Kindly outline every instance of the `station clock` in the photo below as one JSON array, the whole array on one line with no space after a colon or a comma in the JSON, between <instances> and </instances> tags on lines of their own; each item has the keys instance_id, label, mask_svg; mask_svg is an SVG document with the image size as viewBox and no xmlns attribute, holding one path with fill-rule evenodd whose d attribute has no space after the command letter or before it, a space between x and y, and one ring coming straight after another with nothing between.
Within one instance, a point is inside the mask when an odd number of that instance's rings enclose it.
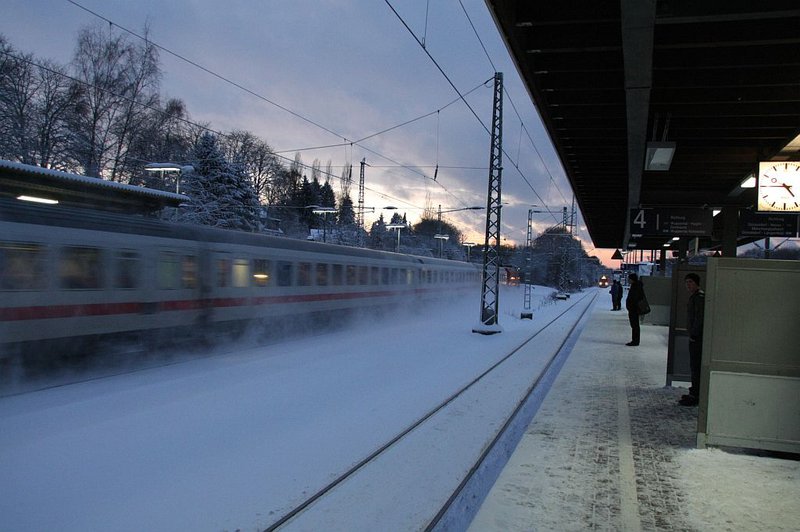
<instances>
[{"instance_id":1,"label":"station clock","mask_svg":"<svg viewBox=\"0 0 800 532\"><path fill-rule=\"evenodd\" d=\"M760 162L759 167L758 182L757 186L758 194L757 211L784 212L800 212L800 162L773 161L771 162Z\"/></svg>"}]
</instances>

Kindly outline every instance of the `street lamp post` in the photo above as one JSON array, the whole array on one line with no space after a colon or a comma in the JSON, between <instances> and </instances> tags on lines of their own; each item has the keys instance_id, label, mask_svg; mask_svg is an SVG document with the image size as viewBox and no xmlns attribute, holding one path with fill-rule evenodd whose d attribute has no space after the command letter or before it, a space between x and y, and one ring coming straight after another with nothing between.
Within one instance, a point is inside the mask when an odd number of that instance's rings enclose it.
<instances>
[{"instance_id":1,"label":"street lamp post","mask_svg":"<svg viewBox=\"0 0 800 532\"><path fill-rule=\"evenodd\" d=\"M439 258L442 258L443 254L443 243L445 240L449 240L449 234L442 234L442 214L470 210L482 210L486 207L478 206L474 206L459 208L455 208L442 210L442 206L438 205L438 232L434 236L435 239L439 240Z\"/></svg>"},{"instance_id":2,"label":"street lamp post","mask_svg":"<svg viewBox=\"0 0 800 532\"><path fill-rule=\"evenodd\" d=\"M165 173L176 173L175 184L175 193L180 194L180 183L182 174L194 171L194 167L191 165L181 165L177 163L167 162L169 163L149 163L144 166L144 170L148 172L158 173L163 186Z\"/></svg>"},{"instance_id":3,"label":"street lamp post","mask_svg":"<svg viewBox=\"0 0 800 532\"><path fill-rule=\"evenodd\" d=\"M443 242L449 240L449 235L447 234L435 234L433 238L439 241L439 258L442 258L443 254Z\"/></svg>"},{"instance_id":4,"label":"street lamp post","mask_svg":"<svg viewBox=\"0 0 800 532\"><path fill-rule=\"evenodd\" d=\"M471 242L467 242L462 244L463 246L467 247L467 262L471 262L470 254L471 252L471 248L477 245L476 243Z\"/></svg>"},{"instance_id":5,"label":"street lamp post","mask_svg":"<svg viewBox=\"0 0 800 532\"><path fill-rule=\"evenodd\" d=\"M401 229L406 228L407 228L407 224L387 224L385 227L388 229L396 229L397 231L397 241L396 252L398 252L399 254L400 238L400 233Z\"/></svg>"},{"instance_id":6,"label":"street lamp post","mask_svg":"<svg viewBox=\"0 0 800 532\"><path fill-rule=\"evenodd\" d=\"M315 205L310 205L305 208L311 209L314 214L324 214L323 229L323 242L326 243L327 241L327 236L328 214L332 212L334 213L337 212L337 209L333 207L326 207Z\"/></svg>"}]
</instances>

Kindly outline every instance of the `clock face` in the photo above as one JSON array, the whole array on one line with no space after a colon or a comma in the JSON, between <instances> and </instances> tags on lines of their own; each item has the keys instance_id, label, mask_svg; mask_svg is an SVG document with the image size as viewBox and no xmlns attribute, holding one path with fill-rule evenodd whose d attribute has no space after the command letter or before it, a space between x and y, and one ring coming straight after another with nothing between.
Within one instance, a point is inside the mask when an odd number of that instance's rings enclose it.
<instances>
[{"instance_id":1,"label":"clock face","mask_svg":"<svg viewBox=\"0 0 800 532\"><path fill-rule=\"evenodd\" d=\"M789 212L800 212L800 162L761 162L759 166L758 185L758 211Z\"/></svg>"}]
</instances>

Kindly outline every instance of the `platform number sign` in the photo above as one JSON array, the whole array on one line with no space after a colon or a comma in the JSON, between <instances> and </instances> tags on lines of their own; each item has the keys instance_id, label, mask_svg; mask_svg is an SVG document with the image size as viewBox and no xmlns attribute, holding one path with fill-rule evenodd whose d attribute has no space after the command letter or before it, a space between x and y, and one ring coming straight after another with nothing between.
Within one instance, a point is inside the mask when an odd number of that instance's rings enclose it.
<instances>
[{"instance_id":1,"label":"platform number sign","mask_svg":"<svg viewBox=\"0 0 800 532\"><path fill-rule=\"evenodd\" d=\"M711 212L705 209L669 209L644 208L630 210L630 235L636 238L646 236L707 236L711 234L713 226L713 216Z\"/></svg>"},{"instance_id":2,"label":"platform number sign","mask_svg":"<svg viewBox=\"0 0 800 532\"><path fill-rule=\"evenodd\" d=\"M638 231L635 236L639 236L643 235L648 224L648 220L647 220L645 215L646 211L645 209L639 209L634 211L635 212L635 216L632 223L634 226L638 227ZM656 226L658 226L658 219L656 219Z\"/></svg>"}]
</instances>

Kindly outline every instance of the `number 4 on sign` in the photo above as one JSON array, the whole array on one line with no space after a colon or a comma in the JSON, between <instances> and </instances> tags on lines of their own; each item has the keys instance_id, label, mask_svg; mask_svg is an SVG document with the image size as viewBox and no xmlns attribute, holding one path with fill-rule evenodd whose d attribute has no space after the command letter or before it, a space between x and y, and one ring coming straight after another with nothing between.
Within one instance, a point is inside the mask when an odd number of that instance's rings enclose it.
<instances>
[{"instance_id":1,"label":"number 4 on sign","mask_svg":"<svg viewBox=\"0 0 800 532\"><path fill-rule=\"evenodd\" d=\"M638 225L641 231L643 231L648 222L646 219L646 209L640 209L637 213L633 221L633 225ZM655 215L655 226L654 230L657 231L660 229L660 213L657 212ZM654 220L650 220L651 223Z\"/></svg>"},{"instance_id":2,"label":"number 4 on sign","mask_svg":"<svg viewBox=\"0 0 800 532\"><path fill-rule=\"evenodd\" d=\"M634 219L633 224L635 225L639 225L640 229L643 230L646 224L645 217L645 211L640 209Z\"/></svg>"}]
</instances>

